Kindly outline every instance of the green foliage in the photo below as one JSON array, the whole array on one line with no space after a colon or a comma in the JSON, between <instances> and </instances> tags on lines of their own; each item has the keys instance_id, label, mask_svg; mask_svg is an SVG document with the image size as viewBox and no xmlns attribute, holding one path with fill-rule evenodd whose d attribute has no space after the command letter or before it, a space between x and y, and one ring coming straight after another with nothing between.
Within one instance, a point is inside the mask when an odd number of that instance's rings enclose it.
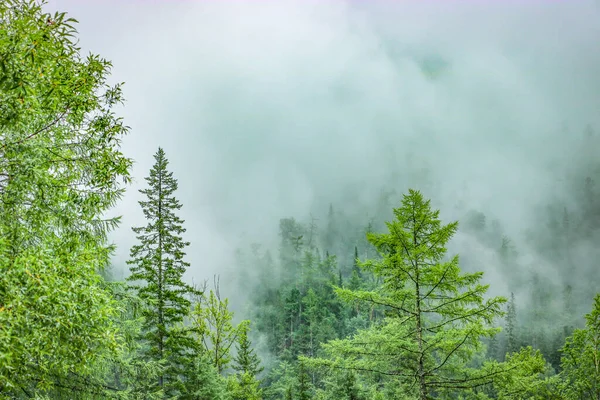
<instances>
[{"instance_id":1,"label":"green foliage","mask_svg":"<svg viewBox=\"0 0 600 400\"><path fill-rule=\"evenodd\" d=\"M225 371L232 359L231 353L231 349L241 335L245 334L249 321L243 321L235 327L232 322L233 314L228 308L228 299L221 300L217 284L214 290L210 290L209 294L201 297L199 302L195 305L192 313L192 317L194 328L198 335L198 340L206 353L211 364L220 375ZM243 360L252 363L252 360ZM252 365L245 365L246 368Z\"/></svg>"},{"instance_id":2,"label":"green foliage","mask_svg":"<svg viewBox=\"0 0 600 400\"><path fill-rule=\"evenodd\" d=\"M236 349L237 351L233 361L234 361L233 369L237 372L243 374L248 374L251 376L255 377L265 369L260 366L260 360L254 349L251 347L251 343L248 337L249 331L249 321L244 321L239 325L238 332L239 332L237 340Z\"/></svg>"},{"instance_id":3,"label":"green foliage","mask_svg":"<svg viewBox=\"0 0 600 400\"><path fill-rule=\"evenodd\" d=\"M600 294L595 297L592 311L586 315L586 327L583 329L576 329L566 343L563 349L562 368L562 374L565 378L563 390L567 399L600 399Z\"/></svg>"},{"instance_id":4,"label":"green foliage","mask_svg":"<svg viewBox=\"0 0 600 400\"><path fill-rule=\"evenodd\" d=\"M360 400L365 399L365 392L357 381L356 374L352 371L343 371L339 370L334 372L332 376L324 378L325 389L319 391L317 397L325 399L354 400Z\"/></svg>"},{"instance_id":5,"label":"green foliage","mask_svg":"<svg viewBox=\"0 0 600 400\"><path fill-rule=\"evenodd\" d=\"M4 240L0 240L0 269L2 273L0 320L0 382L4 391L18 391L22 388L37 388L48 391L60 380L72 375L85 377L91 373L91 367L98 357L117 350L117 333L111 323L116 314L117 308L108 291L102 287L99 275L87 264L89 255L84 252L77 255L58 254L33 247L19 251L19 256L13 257Z\"/></svg>"},{"instance_id":6,"label":"green foliage","mask_svg":"<svg viewBox=\"0 0 600 400\"><path fill-rule=\"evenodd\" d=\"M502 363L494 361L489 362L482 366L482 370L494 379L491 385L491 390L487 390L491 398L506 400L529 399L557 399L556 386L557 381L556 376L552 376L552 368L546 361L539 350L534 350L531 346L520 349L520 351L507 355L506 361Z\"/></svg>"},{"instance_id":7,"label":"green foliage","mask_svg":"<svg viewBox=\"0 0 600 400\"><path fill-rule=\"evenodd\" d=\"M173 174L167 170L168 160L160 147L154 157L155 163L146 179L149 187L139 191L148 199L139 202L148 222L146 226L133 228L139 243L131 248L130 270L131 274L128 278L138 295L146 304L143 311L144 321L144 330L143 337L147 345L144 349L145 358L165 363L165 370L158 378L155 389L163 389L168 394L175 394L183 390L180 381L186 364L195 348L195 343L188 328L184 328L182 324L190 312L191 302L187 297L198 292L183 282L182 277L190 263L184 261L184 248L190 244L184 241L181 236L185 231L182 220L174 213L182 207L174 195L178 186Z\"/></svg>"},{"instance_id":8,"label":"green foliage","mask_svg":"<svg viewBox=\"0 0 600 400\"><path fill-rule=\"evenodd\" d=\"M426 400L440 390L459 389L479 384L485 377L467 369L468 362L481 347L480 337L495 335L497 329L488 327L496 317L502 315L500 307L506 300L499 297L484 299L488 287L480 284L481 273L461 273L457 257L443 261L446 251L445 246L456 230L457 222L442 226L438 216L440 211L433 211L418 191L411 190L403 197L402 206L394 210L396 220L387 224L389 234L368 234L369 240L378 250L382 258L361 263L362 267L382 279L381 287L373 291L356 291L340 288L335 291L347 301L358 301L383 307L388 317L380 323L349 338L330 342L323 347L332 358L312 360L312 364L355 370L390 377L397 383L416 388L419 398Z\"/></svg>"},{"instance_id":9,"label":"green foliage","mask_svg":"<svg viewBox=\"0 0 600 400\"><path fill-rule=\"evenodd\" d=\"M179 397L182 400L229 400L229 396L227 388L227 382L221 377L216 369L212 364L208 354L201 350L191 361L186 364L185 374L186 378L184 384L185 389Z\"/></svg>"},{"instance_id":10,"label":"green foliage","mask_svg":"<svg viewBox=\"0 0 600 400\"><path fill-rule=\"evenodd\" d=\"M112 248L106 241L107 232L119 222L117 218L106 218L107 211L123 195L122 182L128 182L130 162L119 150L121 138L128 131L112 109L122 101L121 87L106 84L111 64L95 55L83 58L75 44L77 32L72 25L77 22L63 13L48 14L34 1L7 0L0 3L0 168L0 336L0 397L20 394L43 395L68 384L72 393L99 393L105 389L87 383L94 366L106 358L115 357L118 350L119 334L113 322L118 314L118 306L98 272L107 265Z\"/></svg>"},{"instance_id":11,"label":"green foliage","mask_svg":"<svg viewBox=\"0 0 600 400\"><path fill-rule=\"evenodd\" d=\"M299 363L297 375L296 395L295 397L299 400L310 400L312 396L312 385L310 380L310 376L309 376L304 363L301 360Z\"/></svg>"}]
</instances>

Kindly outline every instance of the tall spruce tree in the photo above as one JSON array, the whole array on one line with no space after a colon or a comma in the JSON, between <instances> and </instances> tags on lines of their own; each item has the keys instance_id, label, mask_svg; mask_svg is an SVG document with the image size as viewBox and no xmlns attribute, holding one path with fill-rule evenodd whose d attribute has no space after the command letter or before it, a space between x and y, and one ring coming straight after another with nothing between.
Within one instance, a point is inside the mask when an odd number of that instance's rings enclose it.
<instances>
[{"instance_id":1,"label":"tall spruce tree","mask_svg":"<svg viewBox=\"0 0 600 400\"><path fill-rule=\"evenodd\" d=\"M157 384L167 394L177 393L180 389L180 376L187 362L191 362L191 355L195 342L190 334L182 326L184 319L190 312L191 303L188 297L197 293L192 287L183 282L182 277L190 263L184 261L184 248L190 244L180 237L186 231L183 227L183 220L176 215L182 204L173 196L178 187L177 181L167 169L168 161L161 147L154 156L155 163L146 179L149 187L140 191L147 199L139 203L148 222L146 226L132 228L140 242L131 248L130 275L127 279L147 305L143 313L145 318L144 335L147 345L146 357L166 363L164 373L159 376Z\"/></svg>"}]
</instances>

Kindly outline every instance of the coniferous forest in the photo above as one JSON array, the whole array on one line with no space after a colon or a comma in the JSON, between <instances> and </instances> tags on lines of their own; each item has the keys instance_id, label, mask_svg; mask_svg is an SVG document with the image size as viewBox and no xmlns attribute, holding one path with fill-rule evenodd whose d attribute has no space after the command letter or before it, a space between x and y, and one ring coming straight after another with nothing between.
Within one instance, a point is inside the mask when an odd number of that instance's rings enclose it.
<instances>
[{"instance_id":1,"label":"coniferous forest","mask_svg":"<svg viewBox=\"0 0 600 400\"><path fill-rule=\"evenodd\" d=\"M131 176L134 160L122 151L122 141L130 130L118 111L124 103L122 84L111 83L111 62L95 54L84 55L78 44L77 21L65 12L48 13L44 5L32 0L6 0L0 3L0 399L176 399L215 400L552 399L569 400L600 399L600 188L599 137L592 126L570 134L568 152L579 156L557 165L568 184L568 201L557 194L541 201L531 219L538 224L523 221L525 236L511 237L501 220L464 204L457 206L459 218L451 219L433 196L425 165L416 161L398 186L380 187L370 208L358 212L332 200L317 212L279 218L279 225L264 227L278 237L276 243L261 243L260 237L230 250L233 265L224 274L199 275L189 257L197 244L189 240L178 176L164 147L157 148L144 179ZM126 262L118 266L111 234L122 222L113 210L127 191L139 191L137 209L145 223L127 228L131 241ZM229 298L241 294L245 306L233 305ZM115 268L125 269L125 279L116 278ZM455 245L466 238L468 246ZM485 262L493 259L493 271Z\"/></svg>"}]
</instances>

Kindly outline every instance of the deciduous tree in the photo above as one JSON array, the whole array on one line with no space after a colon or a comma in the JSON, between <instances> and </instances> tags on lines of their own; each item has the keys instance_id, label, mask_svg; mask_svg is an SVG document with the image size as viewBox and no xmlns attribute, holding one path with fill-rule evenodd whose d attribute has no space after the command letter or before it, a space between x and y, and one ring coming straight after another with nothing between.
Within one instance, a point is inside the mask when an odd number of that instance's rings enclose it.
<instances>
[{"instance_id":1,"label":"deciduous tree","mask_svg":"<svg viewBox=\"0 0 600 400\"><path fill-rule=\"evenodd\" d=\"M93 367L100 357L111 357L117 352L119 336L112 322L118 313L117 305L99 273L108 263L112 248L106 240L107 233L118 224L118 218L106 217L107 212L123 194L122 182L129 182L130 160L120 152L120 141L128 129L114 113L114 107L122 101L121 87L106 84L112 64L96 55L82 56L76 44L75 20L62 13L47 14L37 1L8 0L0 2L0 397L13 397L15 393L37 395L69 381L73 395L79 397L99 388L84 384Z\"/></svg>"}]
</instances>

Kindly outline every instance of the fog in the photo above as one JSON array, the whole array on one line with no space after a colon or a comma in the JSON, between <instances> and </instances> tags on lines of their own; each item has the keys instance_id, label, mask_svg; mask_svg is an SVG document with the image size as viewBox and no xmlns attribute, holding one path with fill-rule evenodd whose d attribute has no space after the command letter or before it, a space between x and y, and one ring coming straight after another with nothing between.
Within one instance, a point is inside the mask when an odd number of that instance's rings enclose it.
<instances>
[{"instance_id":1,"label":"fog","mask_svg":"<svg viewBox=\"0 0 600 400\"><path fill-rule=\"evenodd\" d=\"M81 47L113 61L113 80L125 82L126 106L120 110L132 131L124 142L124 153L136 160L133 172L136 180L114 213L123 214L122 226L112 237L119 246L114 265L122 270L134 237L129 227L144 224L137 190L143 187L157 147L164 147L180 187L178 193L187 227L189 278L199 282L220 272L222 285L231 277L234 249L249 242L276 243L279 218L324 215L330 202L354 215L366 215L384 187L403 193L408 186L423 190L446 221L462 217L466 209L476 209L501 221L506 231L517 243L537 221L533 211L546 199L570 200L559 166L574 164L581 155L572 150L571 141L582 136L586 125L600 126L600 9L594 1L479 2L475 1L247 1L51 1L47 7L63 10L79 20ZM461 233L453 243L452 251L472 252L500 291L506 290L495 267L495 256ZM244 293L225 293L241 303ZM525 250L522 255L535 265L536 259Z\"/></svg>"}]
</instances>

